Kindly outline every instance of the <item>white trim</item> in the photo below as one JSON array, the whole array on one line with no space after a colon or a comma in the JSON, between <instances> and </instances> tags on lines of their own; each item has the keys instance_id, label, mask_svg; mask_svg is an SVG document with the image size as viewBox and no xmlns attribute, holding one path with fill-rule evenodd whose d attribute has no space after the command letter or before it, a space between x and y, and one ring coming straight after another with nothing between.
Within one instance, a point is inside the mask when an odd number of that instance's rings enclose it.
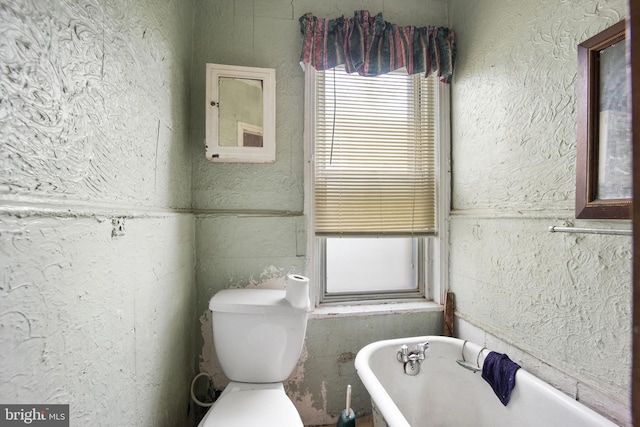
<instances>
[{"instance_id":1,"label":"white trim","mask_svg":"<svg viewBox=\"0 0 640 427\"><path fill-rule=\"evenodd\" d=\"M312 278L312 286L310 286L310 298L313 307L317 307L320 301L320 297L316 280L319 276L317 258L318 249L318 240L314 238L315 206L313 195L313 184L315 180L315 169L313 143L313 130L315 126L315 69L308 64L302 64L305 74L304 120L304 129L303 133L304 145L304 210L306 217L307 241L307 275Z\"/></svg>"},{"instance_id":2,"label":"white trim","mask_svg":"<svg viewBox=\"0 0 640 427\"><path fill-rule=\"evenodd\" d=\"M438 156L437 209L438 237L432 240L435 247L429 252L429 256L433 256L433 268L427 270L433 273L430 290L432 299L439 304L444 304L449 284L449 235L451 192L451 131L450 84L438 83L437 88L438 106L437 110L438 114L437 122Z\"/></svg>"},{"instance_id":3,"label":"white trim","mask_svg":"<svg viewBox=\"0 0 640 427\"><path fill-rule=\"evenodd\" d=\"M443 306L431 301L390 301L371 304L358 304L350 303L326 305L324 304L314 309L309 315L309 319L320 318L326 318L367 316L371 315L384 314L431 312L443 311Z\"/></svg>"},{"instance_id":4,"label":"white trim","mask_svg":"<svg viewBox=\"0 0 640 427\"><path fill-rule=\"evenodd\" d=\"M13 216L22 218L29 217L87 218L113 217L114 216L130 218L152 218L186 214L193 215L192 208L176 208L135 205L127 203L115 203L100 201L65 200L47 199L39 200L32 198L22 200L0 200L0 215Z\"/></svg>"},{"instance_id":5,"label":"white trim","mask_svg":"<svg viewBox=\"0 0 640 427\"><path fill-rule=\"evenodd\" d=\"M564 219L568 218L572 221L574 220L575 210L574 206L564 208L560 207L552 209L539 209L535 207L519 206L502 208L475 208L453 209L450 213L450 218L470 218L493 219ZM625 220L614 220L618 223L625 223ZM626 223L631 223L631 220L627 220ZM578 220L586 222L588 220Z\"/></svg>"}]
</instances>

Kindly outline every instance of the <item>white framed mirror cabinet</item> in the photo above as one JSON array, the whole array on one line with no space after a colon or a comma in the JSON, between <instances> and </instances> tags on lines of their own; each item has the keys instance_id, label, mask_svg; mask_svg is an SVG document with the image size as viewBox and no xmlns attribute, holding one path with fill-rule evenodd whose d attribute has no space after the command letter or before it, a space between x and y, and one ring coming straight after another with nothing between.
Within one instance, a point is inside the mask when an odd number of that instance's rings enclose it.
<instances>
[{"instance_id":1,"label":"white framed mirror cabinet","mask_svg":"<svg viewBox=\"0 0 640 427\"><path fill-rule=\"evenodd\" d=\"M205 143L207 159L213 162L275 163L275 109L276 105L275 94L275 69L214 64L206 64L206 122Z\"/></svg>"}]
</instances>

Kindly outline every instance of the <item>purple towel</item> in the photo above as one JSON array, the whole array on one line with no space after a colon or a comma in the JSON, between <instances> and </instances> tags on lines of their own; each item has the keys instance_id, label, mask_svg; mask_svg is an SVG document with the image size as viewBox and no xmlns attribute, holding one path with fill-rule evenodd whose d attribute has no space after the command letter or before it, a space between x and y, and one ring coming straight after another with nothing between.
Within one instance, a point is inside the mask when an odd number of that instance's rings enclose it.
<instances>
[{"instance_id":1,"label":"purple towel","mask_svg":"<svg viewBox=\"0 0 640 427\"><path fill-rule=\"evenodd\" d=\"M483 364L482 376L491 386L503 405L507 405L510 399L512 391L515 385L515 376L516 372L520 367L517 363L513 362L507 355L491 351L486 357Z\"/></svg>"}]
</instances>

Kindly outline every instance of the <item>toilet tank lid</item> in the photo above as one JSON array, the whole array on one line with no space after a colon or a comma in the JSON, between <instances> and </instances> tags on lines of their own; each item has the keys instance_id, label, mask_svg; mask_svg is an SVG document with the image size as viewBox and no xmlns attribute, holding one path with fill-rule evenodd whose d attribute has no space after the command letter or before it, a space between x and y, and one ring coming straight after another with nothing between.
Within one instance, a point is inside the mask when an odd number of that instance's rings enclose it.
<instances>
[{"instance_id":1,"label":"toilet tank lid","mask_svg":"<svg viewBox=\"0 0 640 427\"><path fill-rule=\"evenodd\" d=\"M278 314L297 311L285 298L286 294L284 290L267 289L227 289L217 292L211 299L209 305L210 310L216 312L239 313L268 314Z\"/></svg>"}]
</instances>

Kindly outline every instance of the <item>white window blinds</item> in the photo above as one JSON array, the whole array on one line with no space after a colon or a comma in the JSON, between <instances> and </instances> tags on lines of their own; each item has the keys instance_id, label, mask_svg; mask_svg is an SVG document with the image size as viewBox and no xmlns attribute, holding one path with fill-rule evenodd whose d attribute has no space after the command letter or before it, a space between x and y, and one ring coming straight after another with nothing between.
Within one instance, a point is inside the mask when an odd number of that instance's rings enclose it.
<instances>
[{"instance_id":1,"label":"white window blinds","mask_svg":"<svg viewBox=\"0 0 640 427\"><path fill-rule=\"evenodd\" d=\"M346 74L343 68L317 73L316 84L315 162L315 227L317 235L434 235L436 231L435 223L436 183L436 113L435 78L421 75L408 76L403 70L375 77L362 77L356 74Z\"/></svg>"}]
</instances>

